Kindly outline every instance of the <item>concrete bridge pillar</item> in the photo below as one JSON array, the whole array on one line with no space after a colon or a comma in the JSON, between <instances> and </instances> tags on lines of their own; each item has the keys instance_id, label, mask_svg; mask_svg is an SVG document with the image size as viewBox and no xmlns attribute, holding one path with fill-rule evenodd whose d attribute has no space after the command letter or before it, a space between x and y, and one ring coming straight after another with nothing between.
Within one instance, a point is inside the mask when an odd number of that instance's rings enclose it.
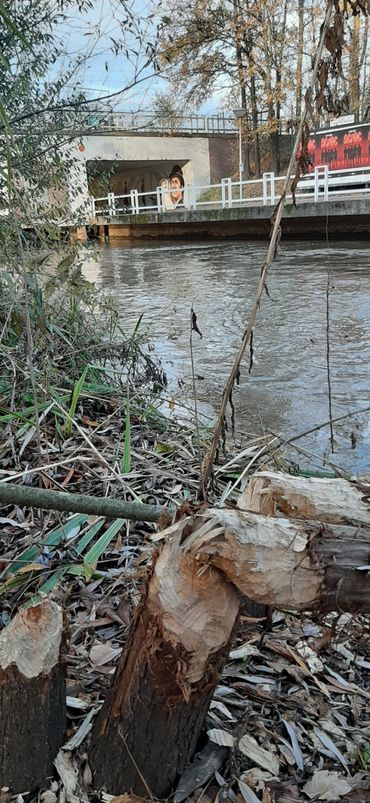
<instances>
[{"instance_id":1,"label":"concrete bridge pillar","mask_svg":"<svg viewBox=\"0 0 370 803\"><path fill-rule=\"evenodd\" d=\"M88 221L93 218L93 212L87 177L87 164L85 156L85 147L77 140L75 140L65 148L65 156L67 172L67 207L69 215L74 221L79 219Z\"/></svg>"}]
</instances>

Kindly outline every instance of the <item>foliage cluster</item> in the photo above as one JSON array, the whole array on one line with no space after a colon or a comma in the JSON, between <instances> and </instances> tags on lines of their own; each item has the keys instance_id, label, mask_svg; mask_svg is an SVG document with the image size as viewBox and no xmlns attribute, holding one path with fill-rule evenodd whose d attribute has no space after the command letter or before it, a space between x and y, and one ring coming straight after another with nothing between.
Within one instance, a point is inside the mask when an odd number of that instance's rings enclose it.
<instances>
[{"instance_id":1,"label":"foliage cluster","mask_svg":"<svg viewBox=\"0 0 370 803\"><path fill-rule=\"evenodd\" d=\"M218 95L228 110L244 107L247 113L242 122L244 141L252 147L247 149L246 158L248 169L251 150L256 173L260 174L260 159L261 139L269 140L273 170L278 171L279 161L277 134L289 132L296 127L302 110L306 78L310 71L326 5L316 0L301 0L297 3L292 0L262 2L257 0L193 0L179 7L175 0L167 0L163 20L162 60L169 66L177 99L183 98L183 104L205 102L212 96ZM344 35L341 69L332 74L332 109L335 113L353 112L356 119L364 117L369 103L370 79L367 62L369 23L367 2L345 4L338 12ZM331 57L328 53L327 68L330 73Z\"/></svg>"}]
</instances>

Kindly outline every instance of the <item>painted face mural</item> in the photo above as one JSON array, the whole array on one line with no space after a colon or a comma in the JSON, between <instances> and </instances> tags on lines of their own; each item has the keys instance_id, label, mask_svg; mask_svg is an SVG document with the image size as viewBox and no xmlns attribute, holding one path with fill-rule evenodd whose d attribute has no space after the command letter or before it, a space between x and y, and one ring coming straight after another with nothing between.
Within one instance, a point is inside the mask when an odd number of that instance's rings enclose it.
<instances>
[{"instance_id":1,"label":"painted face mural","mask_svg":"<svg viewBox=\"0 0 370 803\"><path fill-rule=\"evenodd\" d=\"M164 205L166 209L173 209L179 206L184 206L184 179L181 166L179 165L174 165L168 178L163 180L161 184L163 191L163 195Z\"/></svg>"}]
</instances>

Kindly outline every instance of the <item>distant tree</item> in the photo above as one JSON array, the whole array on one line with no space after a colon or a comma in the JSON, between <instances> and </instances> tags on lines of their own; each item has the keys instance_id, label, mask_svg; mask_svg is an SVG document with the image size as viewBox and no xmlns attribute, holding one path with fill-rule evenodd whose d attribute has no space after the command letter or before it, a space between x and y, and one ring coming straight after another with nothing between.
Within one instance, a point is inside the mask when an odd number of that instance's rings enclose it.
<instances>
[{"instance_id":1,"label":"distant tree","mask_svg":"<svg viewBox=\"0 0 370 803\"><path fill-rule=\"evenodd\" d=\"M0 119L0 164L3 168L3 199L6 185L12 175L12 192L18 208L27 216L27 211L32 210L32 217L45 213L45 197L49 198L57 214L60 208L65 170L69 160L68 145L83 131L93 130L106 112L104 104L107 99L122 99L125 91L156 72L158 68L156 57L157 23L142 19L135 6L130 0L110 0L106 5L106 14L110 13L116 25L114 36L102 33L99 24L91 27L80 52L70 58L62 38L76 25L76 17L87 26L87 15L94 7L92 0L3 0L0 6ZM98 43L100 56L105 53L107 62L112 55L121 55L124 68L121 89L112 95L108 93L97 102L83 86L83 75L94 56ZM151 24L153 36L147 36ZM36 208L39 200L41 209Z\"/></svg>"},{"instance_id":2,"label":"distant tree","mask_svg":"<svg viewBox=\"0 0 370 803\"><path fill-rule=\"evenodd\" d=\"M247 108L247 115L243 123L243 139L252 152L256 174L260 172L262 140L268 138L271 168L277 172L280 166L279 139L283 119L295 123L301 114L306 75L309 71L323 16L323 4L318 0L268 0L193 0L179 5L176 0L167 0L163 17L162 59L169 67L169 72L176 95L200 104L210 97L220 96L222 104L237 105ZM365 15L351 17L353 4L347 4L343 23L350 26L350 57L343 61L344 77L336 76L333 90L341 99L333 105L338 110L344 107L349 84L352 92L352 105L364 109L367 83L366 76L366 50L368 34L368 19Z\"/></svg>"},{"instance_id":3,"label":"distant tree","mask_svg":"<svg viewBox=\"0 0 370 803\"><path fill-rule=\"evenodd\" d=\"M172 92L168 92L160 91L155 94L152 105L152 111L155 124L159 122L165 131L166 129L169 133L173 133L180 125L182 112L181 113L180 104L176 103Z\"/></svg>"}]
</instances>

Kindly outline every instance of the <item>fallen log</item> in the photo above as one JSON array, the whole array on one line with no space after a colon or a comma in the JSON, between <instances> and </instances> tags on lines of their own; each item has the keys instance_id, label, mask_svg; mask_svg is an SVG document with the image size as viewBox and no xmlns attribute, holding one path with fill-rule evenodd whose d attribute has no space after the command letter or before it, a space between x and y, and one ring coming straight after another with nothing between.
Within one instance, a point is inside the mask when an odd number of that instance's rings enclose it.
<instances>
[{"instance_id":1,"label":"fallen log","mask_svg":"<svg viewBox=\"0 0 370 803\"><path fill-rule=\"evenodd\" d=\"M307 478L268 471L260 471L253 476L238 501L238 507L253 512L276 516L281 514L290 518L318 520L331 523L358 525L370 527L370 485L366 486L356 479L352 482L342 479Z\"/></svg>"},{"instance_id":2,"label":"fallen log","mask_svg":"<svg viewBox=\"0 0 370 803\"><path fill-rule=\"evenodd\" d=\"M368 613L370 609L370 589L367 570L363 568L369 564L370 544L370 528L346 525L329 524L320 522L268 517L240 510L224 509L211 509L194 518L192 532L183 542L183 549L189 549L195 553L199 561L215 566L223 572L229 581L250 599L280 609L300 611L317 609L323 612L334 610L356 613Z\"/></svg>"},{"instance_id":3,"label":"fallen log","mask_svg":"<svg viewBox=\"0 0 370 803\"><path fill-rule=\"evenodd\" d=\"M35 790L52 771L54 759L63 741L66 722L66 700L64 671L61 656L63 628L62 610L54 603L46 600L39 605L19 612L0 635L0 788L8 786L13 794Z\"/></svg>"},{"instance_id":4,"label":"fallen log","mask_svg":"<svg viewBox=\"0 0 370 803\"><path fill-rule=\"evenodd\" d=\"M237 588L250 599L277 608L296 610L314 609L365 612L370 611L370 590L366 570L360 569L369 563L370 545L370 528L272 518L236 509L207 509L177 523L157 536L165 541L155 565L141 606L115 676L112 690L101 711L94 729L89 758L96 788L104 785L113 795L129 790L161 797L168 795L195 747L212 692L218 680L218 673L225 659L238 612Z\"/></svg>"}]
</instances>

